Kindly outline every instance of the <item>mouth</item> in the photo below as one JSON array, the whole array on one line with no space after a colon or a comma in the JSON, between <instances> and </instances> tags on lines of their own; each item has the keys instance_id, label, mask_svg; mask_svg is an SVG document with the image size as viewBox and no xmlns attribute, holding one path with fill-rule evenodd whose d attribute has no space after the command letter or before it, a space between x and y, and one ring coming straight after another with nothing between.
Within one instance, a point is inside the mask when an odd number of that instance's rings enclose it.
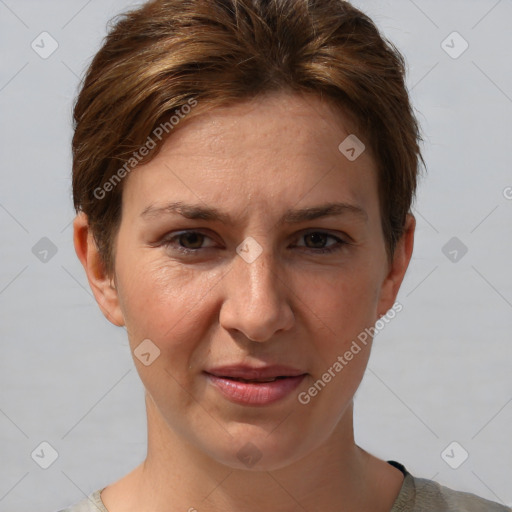
<instances>
[{"instance_id":1,"label":"mouth","mask_svg":"<svg viewBox=\"0 0 512 512\"><path fill-rule=\"evenodd\" d=\"M204 372L209 383L225 398L232 402L243 405L256 406L268 405L281 400L290 395L293 390L297 388L308 374L295 368L273 366L258 368L254 368L239 366L212 369Z\"/></svg>"},{"instance_id":2,"label":"mouth","mask_svg":"<svg viewBox=\"0 0 512 512\"><path fill-rule=\"evenodd\" d=\"M273 382L279 379L284 379L290 377L284 376L279 376L271 378L261 379L248 379L232 377L224 376L221 378L223 378L235 381L249 383L260 383Z\"/></svg>"},{"instance_id":3,"label":"mouth","mask_svg":"<svg viewBox=\"0 0 512 512\"><path fill-rule=\"evenodd\" d=\"M246 365L231 365L227 366L217 367L206 370L206 373L219 377L223 377L233 379L237 379L249 381L265 381L282 378L295 377L307 373L302 370L294 367L282 365L270 365L259 367L254 367Z\"/></svg>"}]
</instances>

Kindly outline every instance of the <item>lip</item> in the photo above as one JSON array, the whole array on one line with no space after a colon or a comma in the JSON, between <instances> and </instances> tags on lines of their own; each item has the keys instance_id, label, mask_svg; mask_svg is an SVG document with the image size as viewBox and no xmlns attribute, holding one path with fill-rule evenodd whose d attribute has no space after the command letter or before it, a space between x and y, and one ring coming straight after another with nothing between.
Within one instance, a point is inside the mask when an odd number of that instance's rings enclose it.
<instances>
[{"instance_id":1,"label":"lip","mask_svg":"<svg viewBox=\"0 0 512 512\"><path fill-rule=\"evenodd\" d=\"M280 365L270 365L259 367L255 367L247 365L231 365L227 366L217 367L206 370L206 373L219 377L240 378L250 380L262 379L280 377L295 377L307 373L302 370L290 366Z\"/></svg>"},{"instance_id":2,"label":"lip","mask_svg":"<svg viewBox=\"0 0 512 512\"><path fill-rule=\"evenodd\" d=\"M244 366L232 366L212 369L204 372L209 382L226 398L232 402L243 405L258 406L268 405L283 399L292 393L300 384L307 375L303 371L289 367L276 365L259 368ZM246 382L233 379L268 379L274 378L278 379L270 382Z\"/></svg>"},{"instance_id":3,"label":"lip","mask_svg":"<svg viewBox=\"0 0 512 512\"><path fill-rule=\"evenodd\" d=\"M271 404L280 400L291 394L300 384L306 376L306 374L290 377L286 377L270 382L264 382L258 383L237 381L226 377L220 377L206 373L208 379L223 396L234 403L253 406L262 406Z\"/></svg>"}]
</instances>

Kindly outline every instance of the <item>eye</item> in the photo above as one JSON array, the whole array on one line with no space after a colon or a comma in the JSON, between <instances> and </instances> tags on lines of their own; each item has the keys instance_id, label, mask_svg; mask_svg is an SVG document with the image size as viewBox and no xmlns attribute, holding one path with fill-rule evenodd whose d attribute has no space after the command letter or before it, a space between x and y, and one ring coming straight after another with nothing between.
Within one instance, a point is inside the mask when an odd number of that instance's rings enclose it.
<instances>
[{"instance_id":1,"label":"eye","mask_svg":"<svg viewBox=\"0 0 512 512\"><path fill-rule=\"evenodd\" d=\"M203 246L206 240L214 241L210 237L198 231L189 230L176 233L163 239L161 245L170 250L175 250L184 254L198 254L201 249L207 249L214 248L216 245ZM343 249L341 248L349 243L336 236L326 232L320 231L312 231L303 234L300 238L305 240L305 245L299 245L293 246L303 248L308 251L317 254L331 253ZM329 239L333 241L330 245L326 245Z\"/></svg>"},{"instance_id":2,"label":"eye","mask_svg":"<svg viewBox=\"0 0 512 512\"><path fill-rule=\"evenodd\" d=\"M301 238L302 238L306 241L310 241L314 247L308 246L305 248L309 249L315 253L329 253L334 252L339 250L348 243L338 237L326 232L320 231L314 231L303 234ZM325 246L328 239L331 239L335 241L331 245ZM304 246L298 245L299 248Z\"/></svg>"},{"instance_id":3,"label":"eye","mask_svg":"<svg viewBox=\"0 0 512 512\"><path fill-rule=\"evenodd\" d=\"M182 231L164 239L161 244L167 248L175 249L183 253L193 253L198 252L198 249L209 248L202 246L205 239L211 240L211 238L201 232L195 231Z\"/></svg>"}]
</instances>

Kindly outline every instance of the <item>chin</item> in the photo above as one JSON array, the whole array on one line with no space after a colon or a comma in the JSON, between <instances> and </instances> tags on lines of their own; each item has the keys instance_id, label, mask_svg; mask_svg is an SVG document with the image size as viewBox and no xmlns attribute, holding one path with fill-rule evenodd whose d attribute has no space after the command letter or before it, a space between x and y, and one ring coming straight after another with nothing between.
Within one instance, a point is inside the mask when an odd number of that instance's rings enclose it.
<instances>
[{"instance_id":1,"label":"chin","mask_svg":"<svg viewBox=\"0 0 512 512\"><path fill-rule=\"evenodd\" d=\"M235 429L236 433L224 438L224 446L217 445L211 448L210 455L220 463L233 469L255 471L273 471L289 466L307 455L313 449L315 444L314 440L308 441L303 432L299 433L295 428L293 432L288 429L274 425L272 429L262 428L254 425L242 424Z\"/></svg>"}]
</instances>

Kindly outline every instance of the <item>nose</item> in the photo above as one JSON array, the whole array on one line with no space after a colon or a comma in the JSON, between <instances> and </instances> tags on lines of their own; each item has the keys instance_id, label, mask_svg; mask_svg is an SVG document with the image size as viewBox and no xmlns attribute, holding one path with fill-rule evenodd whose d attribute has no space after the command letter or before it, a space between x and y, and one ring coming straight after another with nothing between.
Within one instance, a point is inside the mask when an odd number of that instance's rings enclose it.
<instances>
[{"instance_id":1,"label":"nose","mask_svg":"<svg viewBox=\"0 0 512 512\"><path fill-rule=\"evenodd\" d=\"M252 341L261 342L274 339L277 332L289 330L294 322L294 315L289 302L293 295L289 281L289 276L285 276L270 250L266 249L253 261L249 262L237 254L234 259L232 268L222 281L224 289L224 299L220 313L220 325L228 331L239 331Z\"/></svg>"}]
</instances>

